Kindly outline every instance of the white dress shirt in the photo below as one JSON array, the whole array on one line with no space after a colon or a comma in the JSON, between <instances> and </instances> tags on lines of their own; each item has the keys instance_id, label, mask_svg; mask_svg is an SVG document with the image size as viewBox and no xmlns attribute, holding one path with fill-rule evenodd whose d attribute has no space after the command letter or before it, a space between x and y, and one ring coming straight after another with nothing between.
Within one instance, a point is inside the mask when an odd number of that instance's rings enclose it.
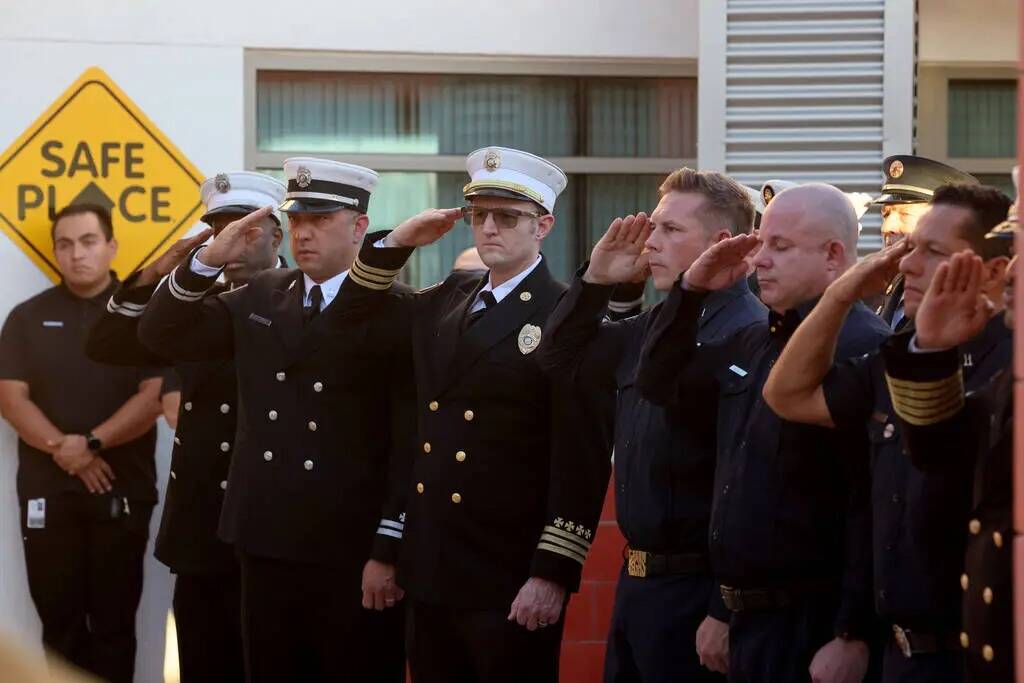
<instances>
[{"instance_id":1,"label":"white dress shirt","mask_svg":"<svg viewBox=\"0 0 1024 683\"><path fill-rule=\"evenodd\" d=\"M538 255L534 262L518 274L512 278L498 286L494 288L489 278L487 284L481 289L469 310L469 313L473 313L483 309L486 305L480 295L485 291L490 291L498 304L538 267L542 260L542 256Z\"/></svg>"}]
</instances>

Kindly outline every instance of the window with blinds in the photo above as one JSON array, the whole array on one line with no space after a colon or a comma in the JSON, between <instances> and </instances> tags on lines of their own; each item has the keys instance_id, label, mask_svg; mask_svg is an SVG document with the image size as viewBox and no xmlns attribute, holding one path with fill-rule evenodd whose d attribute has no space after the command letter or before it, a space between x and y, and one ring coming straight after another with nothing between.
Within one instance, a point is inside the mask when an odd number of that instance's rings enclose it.
<instances>
[{"instance_id":1,"label":"window with blinds","mask_svg":"<svg viewBox=\"0 0 1024 683\"><path fill-rule=\"evenodd\" d=\"M1016 110L1017 86L1014 80L949 80L948 96L949 125L948 130L948 155L953 158L1011 158L1016 156Z\"/></svg>"},{"instance_id":2,"label":"window with blinds","mask_svg":"<svg viewBox=\"0 0 1024 683\"><path fill-rule=\"evenodd\" d=\"M452 159L487 145L512 146L553 160L566 170L571 180L555 206L556 228L545 241L544 254L556 276L567 280L589 252L592 245L615 216L654 209L658 185L668 171L696 157L696 80L692 78L643 78L267 71L257 72L255 145L263 170L280 175L278 162L295 155L323 155L367 164L382 174L370 205L371 230L389 228L425 207L460 206L467 176ZM462 225L437 244L416 251L405 276L413 286L425 286L445 278L458 252L473 244L470 229Z\"/></svg>"}]
</instances>

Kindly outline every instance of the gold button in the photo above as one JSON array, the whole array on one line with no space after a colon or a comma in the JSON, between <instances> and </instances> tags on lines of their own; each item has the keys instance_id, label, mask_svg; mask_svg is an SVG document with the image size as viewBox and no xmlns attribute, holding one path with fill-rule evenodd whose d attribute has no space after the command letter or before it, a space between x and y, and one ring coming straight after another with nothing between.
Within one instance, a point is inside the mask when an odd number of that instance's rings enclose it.
<instances>
[{"instance_id":1,"label":"gold button","mask_svg":"<svg viewBox=\"0 0 1024 683\"><path fill-rule=\"evenodd\" d=\"M1003 544L1003 538L1000 532L996 531L997 532L993 532L993 542L997 548L1002 548Z\"/></svg>"},{"instance_id":2,"label":"gold button","mask_svg":"<svg viewBox=\"0 0 1024 683\"><path fill-rule=\"evenodd\" d=\"M307 471L311 471L313 469L314 465L313 461L307 459L304 463L304 467Z\"/></svg>"},{"instance_id":3,"label":"gold button","mask_svg":"<svg viewBox=\"0 0 1024 683\"><path fill-rule=\"evenodd\" d=\"M436 401L431 401L428 406L430 411L435 412L439 409L439 403Z\"/></svg>"},{"instance_id":4,"label":"gold button","mask_svg":"<svg viewBox=\"0 0 1024 683\"><path fill-rule=\"evenodd\" d=\"M226 490L227 486L227 482L226 480L220 482L220 487L222 490Z\"/></svg>"},{"instance_id":5,"label":"gold button","mask_svg":"<svg viewBox=\"0 0 1024 683\"><path fill-rule=\"evenodd\" d=\"M991 604L993 600L993 592L991 588L985 587L982 594L983 600L986 604Z\"/></svg>"},{"instance_id":6,"label":"gold button","mask_svg":"<svg viewBox=\"0 0 1024 683\"><path fill-rule=\"evenodd\" d=\"M318 426L316 422L311 420L308 424L308 429L313 432L317 431Z\"/></svg>"},{"instance_id":7,"label":"gold button","mask_svg":"<svg viewBox=\"0 0 1024 683\"><path fill-rule=\"evenodd\" d=\"M322 382L317 381L313 384L313 388L316 393L319 393L323 391L324 386Z\"/></svg>"},{"instance_id":8,"label":"gold button","mask_svg":"<svg viewBox=\"0 0 1024 683\"><path fill-rule=\"evenodd\" d=\"M280 382L284 382L286 379L286 373L284 372L280 372L276 373L276 379Z\"/></svg>"},{"instance_id":9,"label":"gold button","mask_svg":"<svg viewBox=\"0 0 1024 683\"><path fill-rule=\"evenodd\" d=\"M461 503L462 499L461 495L457 492L452 494L451 499L453 503L457 504Z\"/></svg>"},{"instance_id":10,"label":"gold button","mask_svg":"<svg viewBox=\"0 0 1024 683\"><path fill-rule=\"evenodd\" d=\"M969 576L965 573L961 575L960 582L961 587L964 591L968 590L969 586Z\"/></svg>"},{"instance_id":11,"label":"gold button","mask_svg":"<svg viewBox=\"0 0 1024 683\"><path fill-rule=\"evenodd\" d=\"M423 445L423 450L424 452L429 454L430 453L432 448L430 443L426 441Z\"/></svg>"},{"instance_id":12,"label":"gold button","mask_svg":"<svg viewBox=\"0 0 1024 683\"><path fill-rule=\"evenodd\" d=\"M421 494L424 492L425 488L423 483L417 483L416 488L417 492Z\"/></svg>"},{"instance_id":13,"label":"gold button","mask_svg":"<svg viewBox=\"0 0 1024 683\"><path fill-rule=\"evenodd\" d=\"M220 444L220 448L222 452L228 452L230 449L230 444L227 442L223 442Z\"/></svg>"},{"instance_id":14,"label":"gold button","mask_svg":"<svg viewBox=\"0 0 1024 683\"><path fill-rule=\"evenodd\" d=\"M525 291L520 294L520 297L521 301L525 302L529 302L532 298L532 294L527 291Z\"/></svg>"},{"instance_id":15,"label":"gold button","mask_svg":"<svg viewBox=\"0 0 1024 683\"><path fill-rule=\"evenodd\" d=\"M269 451L269 450L264 452L263 456L265 461L269 462L273 459L273 455L272 451Z\"/></svg>"},{"instance_id":16,"label":"gold button","mask_svg":"<svg viewBox=\"0 0 1024 683\"><path fill-rule=\"evenodd\" d=\"M776 332L776 328L775 326L771 326L769 331L773 333Z\"/></svg>"},{"instance_id":17,"label":"gold button","mask_svg":"<svg viewBox=\"0 0 1024 683\"><path fill-rule=\"evenodd\" d=\"M271 410L268 414L268 418L272 421L276 421L278 417L278 412L275 410Z\"/></svg>"},{"instance_id":18,"label":"gold button","mask_svg":"<svg viewBox=\"0 0 1024 683\"><path fill-rule=\"evenodd\" d=\"M228 414L230 410L230 406L229 405L225 403L220 406L220 412L223 414Z\"/></svg>"},{"instance_id":19,"label":"gold button","mask_svg":"<svg viewBox=\"0 0 1024 683\"><path fill-rule=\"evenodd\" d=\"M986 662L991 662L994 660L994 652L993 648L989 645L984 645L982 649L982 655Z\"/></svg>"},{"instance_id":20,"label":"gold button","mask_svg":"<svg viewBox=\"0 0 1024 683\"><path fill-rule=\"evenodd\" d=\"M464 414L464 419L467 421L471 421L473 420L475 416L473 411L471 410L466 410Z\"/></svg>"},{"instance_id":21,"label":"gold button","mask_svg":"<svg viewBox=\"0 0 1024 683\"><path fill-rule=\"evenodd\" d=\"M192 409L192 404L191 402L187 402L183 405L186 412L193 410Z\"/></svg>"},{"instance_id":22,"label":"gold button","mask_svg":"<svg viewBox=\"0 0 1024 683\"><path fill-rule=\"evenodd\" d=\"M458 462L463 462L465 461L467 456L465 452L460 450L456 453L455 457Z\"/></svg>"},{"instance_id":23,"label":"gold button","mask_svg":"<svg viewBox=\"0 0 1024 683\"><path fill-rule=\"evenodd\" d=\"M981 529L981 525L980 521L976 519L972 519L969 523L969 529L970 533L976 535L980 533Z\"/></svg>"},{"instance_id":24,"label":"gold button","mask_svg":"<svg viewBox=\"0 0 1024 683\"><path fill-rule=\"evenodd\" d=\"M960 637L960 642L961 646L965 649L969 647L969 638L967 632L961 632Z\"/></svg>"}]
</instances>

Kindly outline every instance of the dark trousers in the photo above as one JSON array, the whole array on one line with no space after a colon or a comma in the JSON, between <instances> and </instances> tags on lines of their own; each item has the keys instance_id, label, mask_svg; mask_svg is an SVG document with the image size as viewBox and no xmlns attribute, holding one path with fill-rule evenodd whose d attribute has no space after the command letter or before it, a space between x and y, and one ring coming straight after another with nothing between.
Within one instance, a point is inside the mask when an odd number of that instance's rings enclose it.
<instances>
[{"instance_id":1,"label":"dark trousers","mask_svg":"<svg viewBox=\"0 0 1024 683\"><path fill-rule=\"evenodd\" d=\"M407 647L413 683L558 683L559 659L564 613L558 622L532 632L507 619L509 610L477 610L452 608L412 601L407 618Z\"/></svg>"},{"instance_id":2,"label":"dark trousers","mask_svg":"<svg viewBox=\"0 0 1024 683\"><path fill-rule=\"evenodd\" d=\"M42 623L44 645L74 665L112 683L132 683L136 649L135 619L143 584L143 569L152 505L125 501L111 495L75 494L46 498L44 528L28 528L26 502L21 503L21 524L30 593Z\"/></svg>"},{"instance_id":3,"label":"dark trousers","mask_svg":"<svg viewBox=\"0 0 1024 683\"><path fill-rule=\"evenodd\" d=\"M177 636L180 678L182 683L204 683L210 681L229 683L240 683L245 680L241 635L241 585L239 572L217 574L201 574L179 573L176 577L173 599L173 606Z\"/></svg>"},{"instance_id":4,"label":"dark trousers","mask_svg":"<svg viewBox=\"0 0 1024 683\"><path fill-rule=\"evenodd\" d=\"M361 565L341 568L260 558L240 553L242 589L242 632L247 678L250 683L293 681L343 683L349 681L357 682L404 683L403 611L400 607L378 612L361 607Z\"/></svg>"},{"instance_id":5,"label":"dark trousers","mask_svg":"<svg viewBox=\"0 0 1024 683\"><path fill-rule=\"evenodd\" d=\"M965 679L964 666L964 656L962 651L945 651L928 654L917 654L910 658L904 656L891 636L885 646L882 669L882 683L963 683Z\"/></svg>"},{"instance_id":6,"label":"dark trousers","mask_svg":"<svg viewBox=\"0 0 1024 683\"><path fill-rule=\"evenodd\" d=\"M737 683L802 683L810 681L809 667L816 652L834 637L835 601L827 594L817 599L810 599L788 608L768 611L744 611L733 613L729 633L729 681Z\"/></svg>"},{"instance_id":7,"label":"dark trousers","mask_svg":"<svg viewBox=\"0 0 1024 683\"><path fill-rule=\"evenodd\" d=\"M697 629L707 614L711 592L716 586L710 577L677 575L645 578L631 577L623 567L617 586L611 626L607 646L604 675L604 683L684 683L692 681L722 683L725 679L700 665L695 643Z\"/></svg>"}]
</instances>

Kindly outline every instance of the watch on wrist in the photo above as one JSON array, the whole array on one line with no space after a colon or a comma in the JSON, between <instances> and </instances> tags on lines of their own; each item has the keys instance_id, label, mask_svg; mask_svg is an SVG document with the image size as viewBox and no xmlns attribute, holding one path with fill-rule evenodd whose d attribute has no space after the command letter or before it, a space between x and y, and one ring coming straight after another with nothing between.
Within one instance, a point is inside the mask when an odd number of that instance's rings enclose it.
<instances>
[{"instance_id":1,"label":"watch on wrist","mask_svg":"<svg viewBox=\"0 0 1024 683\"><path fill-rule=\"evenodd\" d=\"M91 432L86 435L87 443L87 448L91 451L97 452L101 450L103 446L102 440L96 436Z\"/></svg>"}]
</instances>

